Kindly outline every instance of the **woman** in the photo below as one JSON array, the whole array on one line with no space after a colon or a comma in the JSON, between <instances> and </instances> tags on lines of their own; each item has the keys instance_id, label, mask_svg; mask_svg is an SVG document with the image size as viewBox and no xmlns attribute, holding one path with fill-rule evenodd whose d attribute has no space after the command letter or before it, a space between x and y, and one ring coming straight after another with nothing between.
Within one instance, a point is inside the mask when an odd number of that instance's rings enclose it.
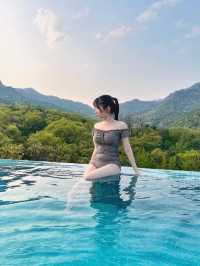
<instances>
[{"instance_id":1,"label":"woman","mask_svg":"<svg viewBox=\"0 0 200 266\"><path fill-rule=\"evenodd\" d=\"M134 170L136 175L139 175L139 172L137 168L131 146L129 142L129 129L126 123L118 120L119 104L117 98L112 97L109 95L103 95L93 100L93 105L95 108L96 115L100 117L102 121L96 123L92 129L92 133L94 145L94 150L90 161L88 167L85 172L83 176L86 180L97 180L107 176L120 174L121 170L121 165L119 159L118 147L120 143L122 143L126 154Z\"/></svg>"}]
</instances>

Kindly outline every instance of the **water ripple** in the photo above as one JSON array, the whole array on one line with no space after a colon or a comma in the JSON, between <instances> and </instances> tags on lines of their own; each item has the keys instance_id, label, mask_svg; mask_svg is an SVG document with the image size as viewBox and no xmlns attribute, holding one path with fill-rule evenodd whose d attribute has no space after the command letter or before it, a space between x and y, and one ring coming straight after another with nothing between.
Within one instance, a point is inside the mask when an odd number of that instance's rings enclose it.
<instances>
[{"instance_id":1,"label":"water ripple","mask_svg":"<svg viewBox=\"0 0 200 266\"><path fill-rule=\"evenodd\" d=\"M199 210L200 202L199 192L200 188L200 172L151 169L141 169L142 175L139 179L132 175L132 169L128 167L122 167L121 178L107 182L91 182L85 181L81 178L87 165L81 164L20 160L0 160L0 233L1 265L45 265L82 265L86 266L111 265L146 265L150 266L161 265L199 265L200 233L200 214Z\"/></svg>"}]
</instances>

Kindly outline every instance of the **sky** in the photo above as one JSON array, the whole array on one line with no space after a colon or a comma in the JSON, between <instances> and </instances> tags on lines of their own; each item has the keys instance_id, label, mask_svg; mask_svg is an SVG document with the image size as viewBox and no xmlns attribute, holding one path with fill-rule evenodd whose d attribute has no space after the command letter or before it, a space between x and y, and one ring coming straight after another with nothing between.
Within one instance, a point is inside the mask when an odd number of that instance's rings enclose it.
<instances>
[{"instance_id":1,"label":"sky","mask_svg":"<svg viewBox=\"0 0 200 266\"><path fill-rule=\"evenodd\" d=\"M80 0L0 0L0 79L4 85L19 88L31 87L44 94L57 96L63 98L81 102L92 106L93 99L103 94L109 94L118 99L119 103L136 99L147 101L163 98L177 90L189 87L200 80L200 18L199 14L200 6L200 1L194 0Z\"/></svg>"}]
</instances>

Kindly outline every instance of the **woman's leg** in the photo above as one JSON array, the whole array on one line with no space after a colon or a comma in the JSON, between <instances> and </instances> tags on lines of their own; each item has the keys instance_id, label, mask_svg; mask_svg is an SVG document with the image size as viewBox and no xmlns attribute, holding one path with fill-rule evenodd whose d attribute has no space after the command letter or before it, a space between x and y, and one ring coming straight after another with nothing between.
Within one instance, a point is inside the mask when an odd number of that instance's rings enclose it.
<instances>
[{"instance_id":1,"label":"woman's leg","mask_svg":"<svg viewBox=\"0 0 200 266\"><path fill-rule=\"evenodd\" d=\"M83 177L87 176L90 172L96 169L97 169L94 164L90 163L89 162L88 166L85 171Z\"/></svg>"},{"instance_id":2,"label":"woman's leg","mask_svg":"<svg viewBox=\"0 0 200 266\"><path fill-rule=\"evenodd\" d=\"M85 180L90 180L90 181L99 179L105 177L105 176L116 175L120 174L121 170L117 164L111 163L95 169L94 170L95 166L93 165L88 167L87 171L85 172L83 178L84 176Z\"/></svg>"}]
</instances>

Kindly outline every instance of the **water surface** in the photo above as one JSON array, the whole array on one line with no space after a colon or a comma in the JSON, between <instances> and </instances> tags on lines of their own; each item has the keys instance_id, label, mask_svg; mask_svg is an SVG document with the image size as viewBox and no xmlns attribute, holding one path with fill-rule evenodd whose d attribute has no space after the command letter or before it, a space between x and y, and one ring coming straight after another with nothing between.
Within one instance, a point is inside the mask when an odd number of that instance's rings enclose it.
<instances>
[{"instance_id":1,"label":"water surface","mask_svg":"<svg viewBox=\"0 0 200 266\"><path fill-rule=\"evenodd\" d=\"M14 160L0 160L0 265L4 266L11 265L73 265L95 266L102 265L145 265L149 266L162 265L199 265L200 235L200 172L150 169L141 169L142 176L138 178L133 175L132 167L122 167L122 176L108 182L95 182L85 181L81 178L87 165L83 164L61 163L38 161Z\"/></svg>"}]
</instances>

